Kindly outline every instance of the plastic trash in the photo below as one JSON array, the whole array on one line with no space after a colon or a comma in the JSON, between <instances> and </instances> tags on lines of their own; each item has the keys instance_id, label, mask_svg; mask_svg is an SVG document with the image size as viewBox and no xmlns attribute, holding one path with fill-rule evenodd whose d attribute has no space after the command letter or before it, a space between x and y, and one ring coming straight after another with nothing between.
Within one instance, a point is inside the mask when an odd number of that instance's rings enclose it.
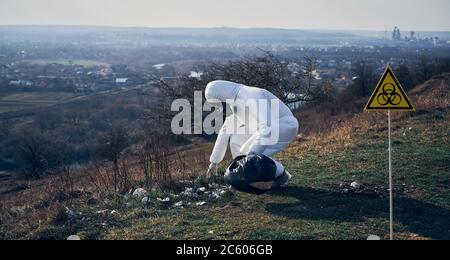
<instances>
[{"instance_id":1,"label":"plastic trash","mask_svg":"<svg viewBox=\"0 0 450 260\"><path fill-rule=\"evenodd\" d=\"M277 168L275 162L270 158L264 155L259 155L253 154L246 156L240 156L234 159L226 171L225 175L225 179L227 183L239 191L257 195L262 195L271 189L274 183Z\"/></svg>"},{"instance_id":2,"label":"plastic trash","mask_svg":"<svg viewBox=\"0 0 450 260\"><path fill-rule=\"evenodd\" d=\"M165 203L170 202L170 198L168 197L167 197L163 199L161 198L157 198L157 201Z\"/></svg>"},{"instance_id":3,"label":"plastic trash","mask_svg":"<svg viewBox=\"0 0 450 260\"><path fill-rule=\"evenodd\" d=\"M147 191L145 189L139 188L135 190L132 195L135 197L142 199L143 198L147 195Z\"/></svg>"},{"instance_id":4,"label":"plastic trash","mask_svg":"<svg viewBox=\"0 0 450 260\"><path fill-rule=\"evenodd\" d=\"M142 197L141 203L144 204L149 204L151 199L149 199L151 198L147 196L143 198Z\"/></svg>"},{"instance_id":5,"label":"plastic trash","mask_svg":"<svg viewBox=\"0 0 450 260\"><path fill-rule=\"evenodd\" d=\"M215 199L219 199L220 197L220 195L216 192L215 191L213 192L209 195L210 198Z\"/></svg>"},{"instance_id":6,"label":"plastic trash","mask_svg":"<svg viewBox=\"0 0 450 260\"><path fill-rule=\"evenodd\" d=\"M184 203L185 202L182 201L175 203L173 207L175 208L179 208L183 207Z\"/></svg>"},{"instance_id":7,"label":"plastic trash","mask_svg":"<svg viewBox=\"0 0 450 260\"><path fill-rule=\"evenodd\" d=\"M198 195L193 188L185 188L185 190L179 194L182 196L189 197L198 197Z\"/></svg>"}]
</instances>

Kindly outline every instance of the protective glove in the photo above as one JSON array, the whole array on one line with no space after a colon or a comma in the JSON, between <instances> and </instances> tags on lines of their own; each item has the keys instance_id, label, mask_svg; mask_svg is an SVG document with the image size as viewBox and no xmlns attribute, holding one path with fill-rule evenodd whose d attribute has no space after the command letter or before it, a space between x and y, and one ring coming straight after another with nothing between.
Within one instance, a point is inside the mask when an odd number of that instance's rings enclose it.
<instances>
[{"instance_id":1,"label":"protective glove","mask_svg":"<svg viewBox=\"0 0 450 260\"><path fill-rule=\"evenodd\" d=\"M217 175L218 165L215 163L211 163L208 169L208 175L212 177L213 176Z\"/></svg>"}]
</instances>

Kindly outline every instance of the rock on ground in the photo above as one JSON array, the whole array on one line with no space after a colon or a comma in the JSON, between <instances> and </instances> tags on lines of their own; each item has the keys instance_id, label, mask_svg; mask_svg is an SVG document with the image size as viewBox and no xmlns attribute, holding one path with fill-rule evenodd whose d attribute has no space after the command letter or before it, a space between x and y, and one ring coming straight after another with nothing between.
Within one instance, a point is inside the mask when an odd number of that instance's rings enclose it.
<instances>
[{"instance_id":1,"label":"rock on ground","mask_svg":"<svg viewBox=\"0 0 450 260\"><path fill-rule=\"evenodd\" d=\"M75 241L80 240L82 239L78 236L76 235L72 235L68 237L67 240L70 241Z\"/></svg>"}]
</instances>

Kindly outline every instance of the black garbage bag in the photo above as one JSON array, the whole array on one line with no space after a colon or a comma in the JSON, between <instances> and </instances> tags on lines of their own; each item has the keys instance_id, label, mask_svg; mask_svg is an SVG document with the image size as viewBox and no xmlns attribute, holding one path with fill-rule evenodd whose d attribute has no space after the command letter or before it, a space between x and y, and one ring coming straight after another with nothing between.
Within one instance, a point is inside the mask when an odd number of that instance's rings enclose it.
<instances>
[{"instance_id":1,"label":"black garbage bag","mask_svg":"<svg viewBox=\"0 0 450 260\"><path fill-rule=\"evenodd\" d=\"M254 154L246 156L240 156L234 159L226 171L225 176L225 181L239 191L257 195L261 195L270 190L274 182L276 175L276 170L277 168L275 162L270 158L264 155L259 155Z\"/></svg>"}]
</instances>

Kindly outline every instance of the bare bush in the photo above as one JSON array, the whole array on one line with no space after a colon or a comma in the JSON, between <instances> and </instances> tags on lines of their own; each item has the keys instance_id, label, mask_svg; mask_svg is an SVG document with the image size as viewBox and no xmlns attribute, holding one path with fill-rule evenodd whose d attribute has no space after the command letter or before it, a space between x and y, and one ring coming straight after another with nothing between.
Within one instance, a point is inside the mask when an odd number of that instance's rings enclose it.
<instances>
[{"instance_id":1,"label":"bare bush","mask_svg":"<svg viewBox=\"0 0 450 260\"><path fill-rule=\"evenodd\" d=\"M142 144L139 146L137 151L140 169L143 174L146 186L149 190L153 189L154 185L157 185L161 188L169 187L172 185L173 181L171 162L174 158L174 149L170 143L172 137L169 135L164 135L154 132L149 131L142 136Z\"/></svg>"},{"instance_id":2,"label":"bare bush","mask_svg":"<svg viewBox=\"0 0 450 260\"><path fill-rule=\"evenodd\" d=\"M282 60L269 52L264 52L263 56L248 57L229 61L224 63L212 62L204 64L198 67L198 70L204 72L200 78L192 78L186 75L179 75L173 79L167 79L155 77L153 87L140 91L141 101L150 111L163 111L157 114L158 117L165 114L170 110L166 101L181 98L192 100L194 91L202 91L209 82L216 80L226 80L266 89L274 94L287 104L302 102L306 102L317 101L324 97L322 85L320 81L316 79L315 73L318 68L318 60L314 57L306 57L302 60L296 63ZM156 113L152 113L153 118Z\"/></svg>"},{"instance_id":3,"label":"bare bush","mask_svg":"<svg viewBox=\"0 0 450 260\"><path fill-rule=\"evenodd\" d=\"M26 131L19 137L17 151L20 159L25 167L25 171L28 176L32 178L39 179L46 172L48 168L48 164L47 155L49 148L49 141L41 134L37 132L33 131Z\"/></svg>"},{"instance_id":4,"label":"bare bush","mask_svg":"<svg viewBox=\"0 0 450 260\"><path fill-rule=\"evenodd\" d=\"M374 66L367 61L363 60L357 62L354 66L352 70L355 77L354 83L352 87L356 96L363 97L370 95L373 88L376 83L375 70Z\"/></svg>"},{"instance_id":5,"label":"bare bush","mask_svg":"<svg viewBox=\"0 0 450 260\"><path fill-rule=\"evenodd\" d=\"M128 172L126 168L126 164L120 160L123 154L124 149L128 146L128 134L125 128L121 126L116 125L111 127L110 131L104 136L105 145L103 148L103 153L106 158L110 161L112 165L113 179L114 192L126 191L126 188L129 187L128 178Z\"/></svg>"}]
</instances>

